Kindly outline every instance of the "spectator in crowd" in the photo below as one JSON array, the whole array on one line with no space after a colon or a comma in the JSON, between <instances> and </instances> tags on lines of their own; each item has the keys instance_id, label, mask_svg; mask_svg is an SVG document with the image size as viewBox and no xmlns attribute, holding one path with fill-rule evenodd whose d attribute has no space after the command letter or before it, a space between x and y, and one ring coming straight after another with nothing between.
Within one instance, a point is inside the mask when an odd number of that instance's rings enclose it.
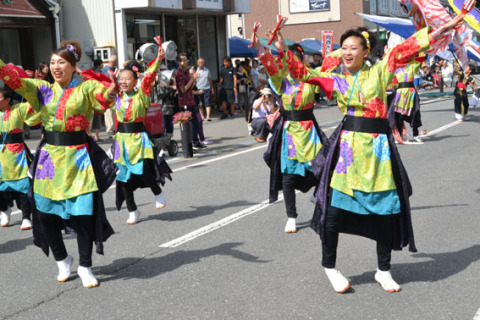
<instances>
[{"instance_id":1,"label":"spectator in crowd","mask_svg":"<svg viewBox=\"0 0 480 320\"><path fill-rule=\"evenodd\" d=\"M253 104L252 109L252 120L251 125L254 131L255 129L256 141L261 143L265 142L270 130L269 124L267 122L267 115L272 113L276 110L273 94L270 88L265 88L261 90L261 94L260 98L256 99Z\"/></svg>"},{"instance_id":2,"label":"spectator in crowd","mask_svg":"<svg viewBox=\"0 0 480 320\"><path fill-rule=\"evenodd\" d=\"M268 76L265 67L262 65L261 64L258 68L259 74L258 78L259 80L259 85L257 88L260 92L263 88L268 87Z\"/></svg>"},{"instance_id":3,"label":"spectator in crowd","mask_svg":"<svg viewBox=\"0 0 480 320\"><path fill-rule=\"evenodd\" d=\"M245 112L247 105L248 100L247 85L248 76L247 76L242 65L241 65L236 68L237 86L237 104L240 109L244 112Z\"/></svg>"},{"instance_id":4,"label":"spectator in crowd","mask_svg":"<svg viewBox=\"0 0 480 320\"><path fill-rule=\"evenodd\" d=\"M106 132L111 135L113 135L115 131L115 117L113 108L108 108L104 114L105 124L106 128ZM111 54L107 63L103 68L101 72L106 75L110 76L109 72L115 72L116 69L118 64L117 56L114 54Z\"/></svg>"},{"instance_id":5,"label":"spectator in crowd","mask_svg":"<svg viewBox=\"0 0 480 320\"><path fill-rule=\"evenodd\" d=\"M45 80L51 83L53 83L53 79L50 73L49 66L48 62L42 61L36 71L35 70L34 78L42 80Z\"/></svg>"},{"instance_id":6,"label":"spectator in crowd","mask_svg":"<svg viewBox=\"0 0 480 320\"><path fill-rule=\"evenodd\" d=\"M215 93L210 71L206 66L205 68L205 62L203 58L199 58L197 61L197 67L196 71L199 75L199 76L196 82L197 89L204 91L197 96L200 100L199 111L202 118L208 121L211 121L211 111L212 107L211 102L211 96ZM204 116L203 111L204 107L206 112L206 117Z\"/></svg>"},{"instance_id":7,"label":"spectator in crowd","mask_svg":"<svg viewBox=\"0 0 480 320\"><path fill-rule=\"evenodd\" d=\"M321 66L323 62L322 56L321 53L315 52L317 53L314 53L312 57L313 57L313 61L309 64L311 69L314 69Z\"/></svg>"},{"instance_id":8,"label":"spectator in crowd","mask_svg":"<svg viewBox=\"0 0 480 320\"><path fill-rule=\"evenodd\" d=\"M190 76L188 59L186 54L180 54L179 59L179 67L177 71L176 77L176 81L178 94L177 96L180 110L187 110L192 113L192 117L190 121L192 124L192 136L193 148L197 150L205 148L207 147L200 143L198 135L198 127L197 108L194 97L193 90L195 83L196 79L199 77L199 73L194 73L193 76Z\"/></svg>"},{"instance_id":9,"label":"spectator in crowd","mask_svg":"<svg viewBox=\"0 0 480 320\"><path fill-rule=\"evenodd\" d=\"M239 65L241 65L241 60L239 59L235 59L234 64L236 69Z\"/></svg>"},{"instance_id":10,"label":"spectator in crowd","mask_svg":"<svg viewBox=\"0 0 480 320\"><path fill-rule=\"evenodd\" d=\"M437 88L440 86L440 76L441 72L440 65L438 64L434 64L432 67L432 72L431 72L433 79L434 83L434 87Z\"/></svg>"},{"instance_id":11,"label":"spectator in crowd","mask_svg":"<svg viewBox=\"0 0 480 320\"><path fill-rule=\"evenodd\" d=\"M442 75L444 84L448 87L451 87L453 83L453 66L445 60L444 59L442 66Z\"/></svg>"},{"instance_id":12,"label":"spectator in crowd","mask_svg":"<svg viewBox=\"0 0 480 320\"><path fill-rule=\"evenodd\" d=\"M420 72L419 85L420 89L424 89L428 86L433 86L433 76L431 75L430 68L426 65L425 65L421 68Z\"/></svg>"},{"instance_id":13,"label":"spectator in crowd","mask_svg":"<svg viewBox=\"0 0 480 320\"><path fill-rule=\"evenodd\" d=\"M248 77L250 75L250 71L252 67L251 67L249 58L245 57L243 62L242 63L243 68L244 66L244 70Z\"/></svg>"},{"instance_id":14,"label":"spectator in crowd","mask_svg":"<svg viewBox=\"0 0 480 320\"><path fill-rule=\"evenodd\" d=\"M232 64L231 57L226 56L223 61L223 66L220 72L220 79L219 83L220 87L220 99L222 103L222 109L223 113L220 119L233 118L234 116L235 100L235 96L237 92L237 82L236 71ZM227 112L227 104L229 104L230 108L229 112Z\"/></svg>"},{"instance_id":15,"label":"spectator in crowd","mask_svg":"<svg viewBox=\"0 0 480 320\"><path fill-rule=\"evenodd\" d=\"M259 65L258 60L253 60L252 62L252 66L250 70L251 87L255 90L258 90L259 84L260 86L259 81L258 76L259 78L258 65Z\"/></svg>"},{"instance_id":16,"label":"spectator in crowd","mask_svg":"<svg viewBox=\"0 0 480 320\"><path fill-rule=\"evenodd\" d=\"M104 67L103 62L101 59L96 59L95 61L94 59L93 65L94 65L92 70L96 73L101 73Z\"/></svg>"},{"instance_id":17,"label":"spectator in crowd","mask_svg":"<svg viewBox=\"0 0 480 320\"><path fill-rule=\"evenodd\" d=\"M199 96L205 93L204 92L203 90L199 90L195 83L193 88L193 92L196 106L197 110L198 136L199 140L202 145L206 145L211 144L211 141L206 140L205 138L203 124L203 118L200 113L199 111L200 105L201 102ZM194 66L191 66L189 70L190 77L194 77L196 70Z\"/></svg>"}]
</instances>

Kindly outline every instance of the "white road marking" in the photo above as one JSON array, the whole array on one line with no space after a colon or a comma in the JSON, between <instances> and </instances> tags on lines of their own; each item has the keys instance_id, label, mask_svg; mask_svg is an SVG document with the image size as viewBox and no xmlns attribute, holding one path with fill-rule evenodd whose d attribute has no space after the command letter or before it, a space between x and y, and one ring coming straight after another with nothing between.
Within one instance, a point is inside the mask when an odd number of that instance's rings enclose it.
<instances>
[{"instance_id":1,"label":"white road marking","mask_svg":"<svg viewBox=\"0 0 480 320\"><path fill-rule=\"evenodd\" d=\"M173 248L190 241L196 238L211 232L215 230L225 226L235 221L250 215L266 208L270 206L269 200L265 200L258 204L250 207L210 224L198 229L183 236L163 244L158 247L165 248ZM279 194L277 202L283 200L283 194Z\"/></svg>"},{"instance_id":2,"label":"white road marking","mask_svg":"<svg viewBox=\"0 0 480 320\"><path fill-rule=\"evenodd\" d=\"M178 246L184 243L229 224L244 217L259 211L269 206L268 199L258 204L218 221L192 232L186 235L161 245L160 247L171 248ZM198 166L200 166L233 157L267 147L267 143L263 145L227 155L204 161L182 167L172 170L173 172L177 172ZM461 123L461 121L455 121L453 122L431 131L426 134L425 137L434 135ZM336 125L331 127L324 128L324 131L335 129ZM12 215L21 213L20 209L12 212ZM478 318L473 320L480 320L480 310L477 312ZM279 201L283 200L283 195L279 194ZM113 185L108 189L114 189L117 185Z\"/></svg>"},{"instance_id":3,"label":"white road marking","mask_svg":"<svg viewBox=\"0 0 480 320\"><path fill-rule=\"evenodd\" d=\"M428 132L425 136L431 136L443 131L444 131L452 127L461 123L463 122L458 120L453 122L436 129Z\"/></svg>"},{"instance_id":4,"label":"white road marking","mask_svg":"<svg viewBox=\"0 0 480 320\"><path fill-rule=\"evenodd\" d=\"M474 320L480 320L480 310L479 308L473 319Z\"/></svg>"},{"instance_id":5,"label":"white road marking","mask_svg":"<svg viewBox=\"0 0 480 320\"><path fill-rule=\"evenodd\" d=\"M167 248L173 248L190 241L196 238L211 232L249 215L257 212L269 206L269 201L265 199L265 201L234 214L189 233L183 236L161 245L158 247ZM198 166L220 160L228 158L248 152L262 148L262 146L240 152L194 164L180 168L173 171L180 171L192 167ZM456 121L431 131L426 136L430 136L452 127L460 123L460 121ZM280 193L278 201L283 201L283 194ZM323 129L326 130L324 131L336 128L335 126ZM473 319L475 320L480 320L480 319Z\"/></svg>"},{"instance_id":6,"label":"white road marking","mask_svg":"<svg viewBox=\"0 0 480 320\"><path fill-rule=\"evenodd\" d=\"M266 148L268 144L266 144L246 150L238 152L233 153L228 155L217 157L213 159L208 160L196 163L182 167L172 170L174 172L176 172L184 170L189 168L193 168L197 166L202 166L206 164L222 160L250 152L255 151L259 149Z\"/></svg>"}]
</instances>

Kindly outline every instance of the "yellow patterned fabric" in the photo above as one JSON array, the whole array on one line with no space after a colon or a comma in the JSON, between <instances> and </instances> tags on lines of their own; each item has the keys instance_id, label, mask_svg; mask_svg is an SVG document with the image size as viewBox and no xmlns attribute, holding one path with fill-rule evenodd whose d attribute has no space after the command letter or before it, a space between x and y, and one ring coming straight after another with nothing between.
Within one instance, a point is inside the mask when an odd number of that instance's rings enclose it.
<instances>
[{"instance_id":1,"label":"yellow patterned fabric","mask_svg":"<svg viewBox=\"0 0 480 320\"><path fill-rule=\"evenodd\" d=\"M29 177L28 176L27 156L24 143L18 143L6 144L5 141L0 141L0 181L14 181ZM28 103L19 103L7 108L5 112L0 112L0 129L1 133L5 140L9 134L22 133L24 122L28 125L35 125L41 123L39 114L34 112L34 111Z\"/></svg>"},{"instance_id":2,"label":"yellow patterned fabric","mask_svg":"<svg viewBox=\"0 0 480 320\"><path fill-rule=\"evenodd\" d=\"M270 77L270 80L277 93L281 94L282 104L283 108L286 112L294 110L311 110L314 106L315 92L316 86L300 81L296 80L290 76L287 66L286 56L282 51L276 59L269 51L260 56L260 60L265 67ZM285 121L284 126L284 136L287 140L285 145L289 150L282 149L282 153L286 152L286 159L293 160L302 163L307 163L313 160L322 147L322 143L312 120L305 121Z\"/></svg>"},{"instance_id":3,"label":"yellow patterned fabric","mask_svg":"<svg viewBox=\"0 0 480 320\"><path fill-rule=\"evenodd\" d=\"M13 90L24 97L34 110L38 112L44 127L47 131L62 132L82 131L88 129L94 110L101 113L113 104L114 100L108 97L108 88L99 82L91 80L80 83L73 78L69 85L64 89L57 83L51 84L46 81L20 77L15 69L11 65L6 65L0 58L0 79ZM93 169L86 144L71 146L59 146L47 144L40 151L34 183L34 192L43 197L57 201L68 199L98 190Z\"/></svg>"},{"instance_id":4,"label":"yellow patterned fabric","mask_svg":"<svg viewBox=\"0 0 480 320\"><path fill-rule=\"evenodd\" d=\"M399 113L406 116L410 116L414 106L414 98L417 93L414 87L410 87L408 88L397 88L395 97L394 98L394 104L395 112ZM395 76L398 82L401 83L414 82L414 77L418 72L420 67L420 63L414 59L406 66L401 67L395 71Z\"/></svg>"},{"instance_id":5,"label":"yellow patterned fabric","mask_svg":"<svg viewBox=\"0 0 480 320\"><path fill-rule=\"evenodd\" d=\"M156 77L160 62L156 59L149 67L145 73L138 90L129 95L125 92L121 98L117 96L115 102L115 109L117 118L119 122L128 123L145 122L146 110L150 105L150 94L155 82ZM129 165L133 165L144 159L153 159L153 152L152 145L146 133L125 133L117 132L114 138L115 150L114 160L116 164L127 165L124 159L127 158L129 162Z\"/></svg>"},{"instance_id":6,"label":"yellow patterned fabric","mask_svg":"<svg viewBox=\"0 0 480 320\"><path fill-rule=\"evenodd\" d=\"M313 70L303 66L293 54L289 51L289 67L292 74L297 79L321 86L324 92L330 92L337 101L342 114L358 117L380 118L387 119L386 88L392 81L398 68L407 66L414 57L430 48L428 33L430 28L426 28L419 31L402 43L393 48L380 62L370 68L366 63L356 75L347 71L345 75L322 72L317 69ZM343 130L338 143L339 155L330 185L334 189L353 197L354 190L368 193L388 191L396 189L392 171L389 142L386 134L358 132Z\"/></svg>"}]
</instances>

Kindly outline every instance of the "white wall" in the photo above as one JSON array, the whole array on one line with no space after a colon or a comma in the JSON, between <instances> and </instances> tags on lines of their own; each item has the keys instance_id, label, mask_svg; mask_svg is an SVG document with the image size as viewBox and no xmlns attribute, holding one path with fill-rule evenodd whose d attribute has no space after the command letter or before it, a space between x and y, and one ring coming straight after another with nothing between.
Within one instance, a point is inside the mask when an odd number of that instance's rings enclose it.
<instances>
[{"instance_id":1,"label":"white wall","mask_svg":"<svg viewBox=\"0 0 480 320\"><path fill-rule=\"evenodd\" d=\"M21 63L21 55L19 39L19 33L17 29L0 29L0 58L6 63L12 63L17 65Z\"/></svg>"},{"instance_id":2,"label":"white wall","mask_svg":"<svg viewBox=\"0 0 480 320\"><path fill-rule=\"evenodd\" d=\"M79 40L83 48L88 42L92 43L94 47L110 46L115 47L115 30L113 0L62 0L61 12L62 34L62 40L69 39ZM79 67L84 68L91 63L91 59L84 53Z\"/></svg>"},{"instance_id":3,"label":"white wall","mask_svg":"<svg viewBox=\"0 0 480 320\"><path fill-rule=\"evenodd\" d=\"M34 56L34 61L36 68L42 61L49 62L50 54L53 50L52 43L52 31L50 27L42 27L33 29L33 45L35 49Z\"/></svg>"}]
</instances>

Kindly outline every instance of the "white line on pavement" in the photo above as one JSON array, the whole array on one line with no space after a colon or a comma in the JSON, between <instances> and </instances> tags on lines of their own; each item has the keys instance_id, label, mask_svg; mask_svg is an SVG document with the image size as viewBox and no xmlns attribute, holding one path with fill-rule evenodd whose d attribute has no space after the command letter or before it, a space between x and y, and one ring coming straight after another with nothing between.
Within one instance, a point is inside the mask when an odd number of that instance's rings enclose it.
<instances>
[{"instance_id":1,"label":"white line on pavement","mask_svg":"<svg viewBox=\"0 0 480 320\"><path fill-rule=\"evenodd\" d=\"M225 159L246 153L260 149L264 148L268 145L266 144L260 146L246 150L219 157L201 162L189 165L173 170L174 173L180 171L197 166L202 166L202 165ZM461 121L455 121L451 123L431 131L424 136L431 136L461 123ZM337 127L335 126L330 127L324 128L324 132L325 131L331 130ZM12 215L21 213L20 209L12 212ZM109 189L113 189L116 188L116 185L112 185Z\"/></svg>"},{"instance_id":2,"label":"white line on pavement","mask_svg":"<svg viewBox=\"0 0 480 320\"><path fill-rule=\"evenodd\" d=\"M269 206L268 200L265 201L234 214L189 233L183 236L161 245L158 247L167 248L173 248L185 243L229 224L235 221L259 211ZM231 157L264 147L264 146L258 147L222 157L217 158L177 169L176 171L184 170L188 168L205 164ZM446 125L429 132L427 135L433 135L452 127L460 123L458 120L454 122ZM283 194L280 193L278 201L283 201ZM324 129L327 130L332 129L336 127L331 127ZM480 316L479 318L473 320L480 320Z\"/></svg>"},{"instance_id":3,"label":"white line on pavement","mask_svg":"<svg viewBox=\"0 0 480 320\"><path fill-rule=\"evenodd\" d=\"M479 308L473 319L474 320L480 320L480 308Z\"/></svg>"},{"instance_id":4,"label":"white line on pavement","mask_svg":"<svg viewBox=\"0 0 480 320\"><path fill-rule=\"evenodd\" d=\"M212 159L204 161L189 165L173 170L173 172L176 172L181 171L186 169L204 165L210 163L218 161L232 157L246 153L258 150L259 149L267 147L267 144L266 144L246 150L238 152L233 153L228 155L222 156Z\"/></svg>"},{"instance_id":5,"label":"white line on pavement","mask_svg":"<svg viewBox=\"0 0 480 320\"><path fill-rule=\"evenodd\" d=\"M434 135L438 133L446 130L452 127L461 123L463 123L460 121L455 121L453 122L436 129L429 132L424 136L429 136Z\"/></svg>"},{"instance_id":6,"label":"white line on pavement","mask_svg":"<svg viewBox=\"0 0 480 320\"><path fill-rule=\"evenodd\" d=\"M203 227L198 229L183 236L163 244L158 247L165 248L173 248L190 241L196 238L211 232L215 230L225 226L235 221L257 212L271 205L267 199L258 204L245 209L241 211ZM283 194L280 194L278 198L277 202L283 200Z\"/></svg>"}]
</instances>

